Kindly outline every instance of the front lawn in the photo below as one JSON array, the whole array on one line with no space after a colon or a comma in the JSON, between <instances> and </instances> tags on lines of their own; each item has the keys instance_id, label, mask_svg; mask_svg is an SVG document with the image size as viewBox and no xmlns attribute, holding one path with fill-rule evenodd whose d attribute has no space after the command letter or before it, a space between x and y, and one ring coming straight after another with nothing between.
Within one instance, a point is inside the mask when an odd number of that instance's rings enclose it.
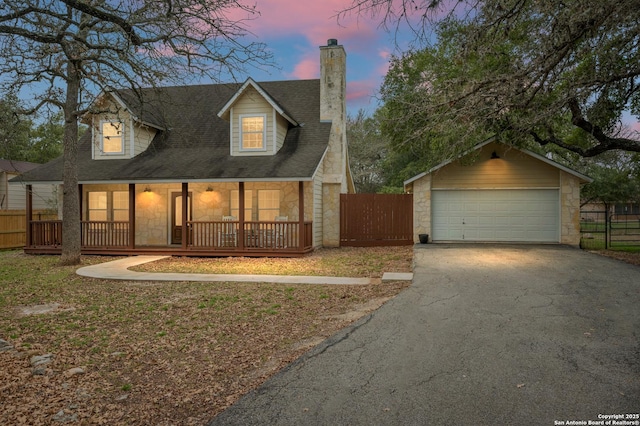
<instances>
[{"instance_id":1,"label":"front lawn","mask_svg":"<svg viewBox=\"0 0 640 426\"><path fill-rule=\"evenodd\" d=\"M55 256L28 256L18 251L0 252L0 337L15 348L0 355L0 424L62 424L66 421L82 424L134 425L202 425L245 393L316 344L395 295L409 284L401 282L356 286L277 285L264 283L126 282L93 279L76 276L74 267L59 267ZM200 272L269 274L274 273L378 277L384 272L411 272L412 247L387 247L382 249L325 250L303 259L174 259L145 267L152 269L193 270ZM31 365L31 357L53 354L51 362L38 368ZM104 257L84 257L83 265L112 260Z\"/></svg>"}]
</instances>

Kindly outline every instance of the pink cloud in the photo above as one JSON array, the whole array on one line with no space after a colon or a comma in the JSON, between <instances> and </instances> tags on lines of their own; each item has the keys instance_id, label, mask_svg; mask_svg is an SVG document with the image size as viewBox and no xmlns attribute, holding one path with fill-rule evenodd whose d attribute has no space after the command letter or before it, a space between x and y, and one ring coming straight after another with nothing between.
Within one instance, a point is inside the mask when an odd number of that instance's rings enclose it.
<instances>
[{"instance_id":1,"label":"pink cloud","mask_svg":"<svg viewBox=\"0 0 640 426\"><path fill-rule=\"evenodd\" d=\"M640 132L640 121L630 122L630 127L633 131L638 132Z\"/></svg>"},{"instance_id":2,"label":"pink cloud","mask_svg":"<svg viewBox=\"0 0 640 426\"><path fill-rule=\"evenodd\" d=\"M293 72L284 74L289 78L302 79L311 79L318 78L319 74L319 58L315 55L305 55L294 67Z\"/></svg>"},{"instance_id":3,"label":"pink cloud","mask_svg":"<svg viewBox=\"0 0 640 426\"><path fill-rule=\"evenodd\" d=\"M352 4L352 0L325 0L317 2L308 2L297 0L263 0L256 3L259 16L252 20L246 21L247 28L261 41L278 48L279 63L282 68L281 73L285 78L304 79L318 78L320 74L319 55L318 46L326 45L328 39L336 38L339 44L344 46L347 53L347 101L350 108L370 106L375 101L374 97L378 91L382 79L388 70L393 44L389 36L380 29L380 16L372 17L367 13L359 14L353 13L337 18L337 14ZM282 48L283 42L286 47Z\"/></svg>"},{"instance_id":4,"label":"pink cloud","mask_svg":"<svg viewBox=\"0 0 640 426\"><path fill-rule=\"evenodd\" d=\"M375 96L378 90L379 81L374 78L371 79L354 81L347 83L347 103L350 108L365 108L370 105L376 103Z\"/></svg>"},{"instance_id":5,"label":"pink cloud","mask_svg":"<svg viewBox=\"0 0 640 426\"><path fill-rule=\"evenodd\" d=\"M325 0L317 2L305 2L298 0L271 0L256 3L259 14L245 22L246 27L260 39L278 38L292 36L303 36L310 45L325 45L328 38L336 38L342 43L349 39L349 45L363 47L376 35L377 21L353 15L348 16L338 22L337 14L351 4L351 0ZM229 14L232 19L242 19L248 17L248 11L236 11Z\"/></svg>"}]
</instances>

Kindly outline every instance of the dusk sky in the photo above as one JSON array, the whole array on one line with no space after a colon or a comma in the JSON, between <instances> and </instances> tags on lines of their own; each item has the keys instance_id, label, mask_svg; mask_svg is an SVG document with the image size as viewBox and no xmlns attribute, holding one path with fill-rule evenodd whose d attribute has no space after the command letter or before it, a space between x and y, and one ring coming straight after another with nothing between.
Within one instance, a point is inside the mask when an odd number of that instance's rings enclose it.
<instances>
[{"instance_id":1,"label":"dusk sky","mask_svg":"<svg viewBox=\"0 0 640 426\"><path fill-rule=\"evenodd\" d=\"M325 0L319 1L289 0L256 0L258 12L262 15L247 23L250 31L272 51L278 67L263 72L252 70L249 75L241 77L251 77L258 81L319 78L319 46L326 45L328 39L334 38L345 48L347 55L347 106L350 114L355 115L360 108L371 114L377 107L375 96L388 69L389 57L395 50L396 41L403 44L410 40L409 33L389 33L380 27L380 21L366 16L350 15L337 20L335 15L350 5L353 0ZM623 121L635 131L640 131L640 122L626 112Z\"/></svg>"},{"instance_id":2,"label":"dusk sky","mask_svg":"<svg viewBox=\"0 0 640 426\"><path fill-rule=\"evenodd\" d=\"M368 17L349 16L338 23L335 15L350 4L352 0L327 0L310 2L297 0L257 0L257 7L261 14L258 18L247 23L250 31L272 51L278 68L269 69L265 72L253 70L246 77L251 77L258 81L293 79L310 79L319 78L319 46L327 44L327 40L332 38L337 39L339 44L344 46L347 54L347 101L349 112L354 114L362 107L368 112L373 112L376 107L375 95L388 68L388 58L394 47L394 36L379 28L379 22Z\"/></svg>"}]
</instances>

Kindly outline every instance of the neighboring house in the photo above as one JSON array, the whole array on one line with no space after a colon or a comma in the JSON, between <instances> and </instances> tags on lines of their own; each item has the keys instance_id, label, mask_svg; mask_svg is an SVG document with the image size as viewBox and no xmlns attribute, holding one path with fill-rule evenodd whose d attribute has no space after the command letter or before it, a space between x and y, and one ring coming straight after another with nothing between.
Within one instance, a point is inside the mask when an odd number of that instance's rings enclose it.
<instances>
[{"instance_id":1,"label":"neighboring house","mask_svg":"<svg viewBox=\"0 0 640 426\"><path fill-rule=\"evenodd\" d=\"M435 241L562 243L577 246L580 241L580 186L592 180L588 177L532 152L511 147L490 140L480 144L459 159L442 164L405 182L405 189L414 195L414 228L417 240L419 234L428 234L430 240Z\"/></svg>"},{"instance_id":2,"label":"neighboring house","mask_svg":"<svg viewBox=\"0 0 640 426\"><path fill-rule=\"evenodd\" d=\"M354 191L348 163L346 135L346 52L333 38L327 45L320 47L321 78L317 80L259 82L249 79L245 83L186 86L143 90L139 96L128 90L109 92L100 97L93 108L105 112L86 117L84 121L91 128L79 142L79 181L81 192L83 253L161 253L207 256L249 255L254 256L292 256L304 254L320 246L339 246L339 196ZM57 252L61 243L60 220L53 223L33 222L25 251L35 253ZM47 182L62 183L62 162L60 158L22 175L27 184Z\"/></svg>"},{"instance_id":3,"label":"neighboring house","mask_svg":"<svg viewBox=\"0 0 640 426\"><path fill-rule=\"evenodd\" d=\"M10 180L39 166L40 164L22 161L17 161L0 159L0 210L26 210L26 195L25 186L19 182L9 182ZM32 208L35 210L42 210L55 208L57 199L56 190L56 185L47 184L32 185Z\"/></svg>"},{"instance_id":4,"label":"neighboring house","mask_svg":"<svg viewBox=\"0 0 640 426\"><path fill-rule=\"evenodd\" d=\"M640 204L634 201L630 201L621 203L610 202L606 203L599 201L590 201L590 202L583 204L581 208L581 218L585 221L605 221L605 213L610 220L617 221L636 221L640 220Z\"/></svg>"}]
</instances>

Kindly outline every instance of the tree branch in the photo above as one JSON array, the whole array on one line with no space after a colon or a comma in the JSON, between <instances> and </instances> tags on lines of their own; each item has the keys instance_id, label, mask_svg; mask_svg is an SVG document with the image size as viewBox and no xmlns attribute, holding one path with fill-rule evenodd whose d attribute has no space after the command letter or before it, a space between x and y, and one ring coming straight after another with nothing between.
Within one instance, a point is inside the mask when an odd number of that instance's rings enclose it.
<instances>
[{"instance_id":1,"label":"tree branch","mask_svg":"<svg viewBox=\"0 0 640 426\"><path fill-rule=\"evenodd\" d=\"M91 6L87 3L74 0L60 0L64 3L73 8L103 21L112 22L121 28L134 45L138 46L142 44L140 37L136 33L132 25L125 20L118 16Z\"/></svg>"},{"instance_id":2,"label":"tree branch","mask_svg":"<svg viewBox=\"0 0 640 426\"><path fill-rule=\"evenodd\" d=\"M629 138L613 137L607 136L600 127L594 125L583 116L577 100L573 98L568 103L572 116L572 124L591 135L598 143L590 147L586 148L567 143L553 135L543 139L538 133L532 130L528 133L533 137L534 141L543 146L551 143L570 151L578 154L583 157L592 157L611 150L621 150L633 152L640 152L640 141L634 140Z\"/></svg>"}]
</instances>

